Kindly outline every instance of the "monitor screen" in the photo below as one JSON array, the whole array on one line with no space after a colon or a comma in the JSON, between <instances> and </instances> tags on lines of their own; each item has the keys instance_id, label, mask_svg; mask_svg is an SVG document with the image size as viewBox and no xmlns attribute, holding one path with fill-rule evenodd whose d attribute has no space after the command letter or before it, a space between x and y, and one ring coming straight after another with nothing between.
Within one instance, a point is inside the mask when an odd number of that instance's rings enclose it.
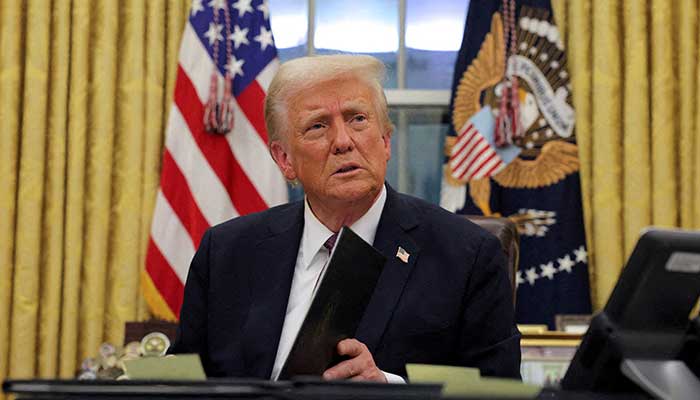
<instances>
[{"instance_id":1,"label":"monitor screen","mask_svg":"<svg viewBox=\"0 0 700 400\"><path fill-rule=\"evenodd\" d=\"M564 389L604 391L630 391L635 389L635 385L621 374L620 364L623 359L645 359L668 360L684 358L682 351L690 324L689 316L700 295L700 232L673 230L647 229L639 239L604 309L594 317L561 384Z\"/></svg>"}]
</instances>

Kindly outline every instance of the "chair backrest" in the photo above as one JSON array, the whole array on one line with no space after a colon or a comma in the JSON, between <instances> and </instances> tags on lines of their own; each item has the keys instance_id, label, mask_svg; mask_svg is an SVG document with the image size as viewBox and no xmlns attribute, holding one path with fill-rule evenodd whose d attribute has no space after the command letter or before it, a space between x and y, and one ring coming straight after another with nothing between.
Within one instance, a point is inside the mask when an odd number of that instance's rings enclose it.
<instances>
[{"instance_id":1,"label":"chair backrest","mask_svg":"<svg viewBox=\"0 0 700 400\"><path fill-rule=\"evenodd\" d=\"M507 268L513 294L513 303L515 307L516 291L516 276L519 259L519 236L516 225L514 222L507 218L489 217L474 215L467 215L466 218L483 228L497 237L500 241L503 250L507 260Z\"/></svg>"},{"instance_id":2,"label":"chair backrest","mask_svg":"<svg viewBox=\"0 0 700 400\"><path fill-rule=\"evenodd\" d=\"M177 327L177 323L163 320L152 319L145 321L141 321L125 322L125 328L124 345L130 342L135 341L140 342L144 336L152 332L160 332L166 335L172 343L175 339Z\"/></svg>"}]
</instances>

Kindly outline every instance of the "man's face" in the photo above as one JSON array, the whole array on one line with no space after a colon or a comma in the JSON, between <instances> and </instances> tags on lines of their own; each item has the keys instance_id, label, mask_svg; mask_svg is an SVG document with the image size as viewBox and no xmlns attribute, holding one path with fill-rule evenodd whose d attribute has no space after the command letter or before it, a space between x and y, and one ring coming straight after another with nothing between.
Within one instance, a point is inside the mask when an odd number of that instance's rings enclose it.
<instances>
[{"instance_id":1,"label":"man's face","mask_svg":"<svg viewBox=\"0 0 700 400\"><path fill-rule=\"evenodd\" d=\"M279 142L273 142L271 146L273 156L287 180L299 179L310 199L330 203L344 203L374 199L384 183L386 168L391 152L390 145L391 127L383 125L377 107L373 101L373 91L368 85L355 78L341 78L317 84L290 98L287 107L288 128Z\"/></svg>"}]
</instances>

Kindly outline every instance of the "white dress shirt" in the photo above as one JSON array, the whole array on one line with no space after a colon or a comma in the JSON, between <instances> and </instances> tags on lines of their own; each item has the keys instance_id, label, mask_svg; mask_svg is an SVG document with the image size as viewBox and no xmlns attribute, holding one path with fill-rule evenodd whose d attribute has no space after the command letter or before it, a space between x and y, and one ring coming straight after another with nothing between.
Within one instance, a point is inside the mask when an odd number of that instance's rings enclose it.
<instances>
[{"instance_id":1,"label":"white dress shirt","mask_svg":"<svg viewBox=\"0 0 700 400\"><path fill-rule=\"evenodd\" d=\"M316 290L316 284L325 272L325 267L330 257L330 253L323 245L334 233L319 221L310 209L307 201L304 201L304 226L299 248L284 322L272 372L271 379L277 380L311 304ZM369 244L373 244L379 222L386 200L386 189L384 185L380 194L368 211L350 227L354 232ZM389 383L405 383L402 377L384 372Z\"/></svg>"}]
</instances>

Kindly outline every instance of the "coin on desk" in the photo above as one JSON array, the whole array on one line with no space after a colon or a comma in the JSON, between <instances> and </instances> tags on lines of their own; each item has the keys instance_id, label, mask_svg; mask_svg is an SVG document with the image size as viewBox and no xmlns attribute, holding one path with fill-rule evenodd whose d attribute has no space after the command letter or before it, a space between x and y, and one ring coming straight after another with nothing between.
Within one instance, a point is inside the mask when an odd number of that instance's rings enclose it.
<instances>
[{"instance_id":1,"label":"coin on desk","mask_svg":"<svg viewBox=\"0 0 700 400\"><path fill-rule=\"evenodd\" d=\"M152 332L143 337L141 341L141 353L145 356L164 356L170 346L170 341L166 335L160 332Z\"/></svg>"},{"instance_id":2,"label":"coin on desk","mask_svg":"<svg viewBox=\"0 0 700 400\"><path fill-rule=\"evenodd\" d=\"M132 341L132 342L127 343L124 348L124 354L123 356L135 357L139 357L141 354L141 343L136 341Z\"/></svg>"}]
</instances>

